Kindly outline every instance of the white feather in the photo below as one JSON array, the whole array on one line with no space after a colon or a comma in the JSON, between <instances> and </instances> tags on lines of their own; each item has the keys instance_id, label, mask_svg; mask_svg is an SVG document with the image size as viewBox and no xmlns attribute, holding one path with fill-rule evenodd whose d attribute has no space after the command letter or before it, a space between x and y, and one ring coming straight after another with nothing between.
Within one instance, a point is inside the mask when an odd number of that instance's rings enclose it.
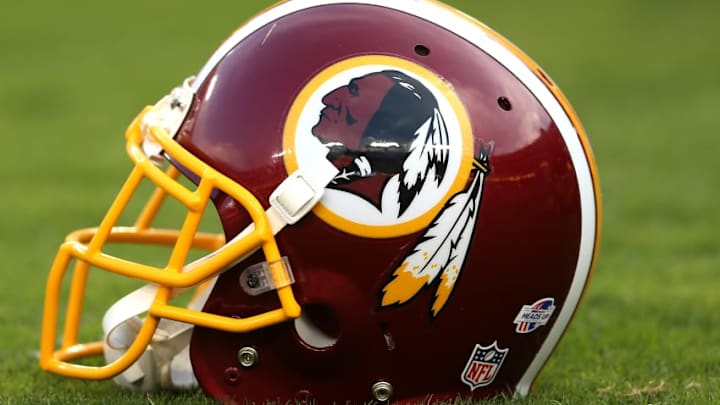
<instances>
[{"instance_id":1,"label":"white feather","mask_svg":"<svg viewBox=\"0 0 720 405\"><path fill-rule=\"evenodd\" d=\"M478 172L470 188L467 193L471 195L475 187L480 187L475 192L475 197L468 202L467 207L462 214L463 218L458 219L458 226L453 230L455 234L450 236L455 245L451 252L449 259L443 270L444 277L447 288L453 286L459 275L464 263L472 236L476 223L476 219L479 208L482 190L480 185L483 181L484 174Z\"/></svg>"},{"instance_id":2,"label":"white feather","mask_svg":"<svg viewBox=\"0 0 720 405\"><path fill-rule=\"evenodd\" d=\"M445 163L449 158L449 138L446 125L438 109L434 109L433 130L430 135L431 135L430 142L426 142L426 144L431 145L430 150L426 153L430 154L433 162Z\"/></svg>"},{"instance_id":3,"label":"white feather","mask_svg":"<svg viewBox=\"0 0 720 405\"><path fill-rule=\"evenodd\" d=\"M427 119L415 132L413 141L410 146L409 153L403 164L405 175L403 181L404 185L407 189L411 189L416 186L423 184L428 174L428 168L432 165L441 164L445 164L449 157L449 149L448 151L449 139L445 123L439 111L435 109L432 117Z\"/></svg>"},{"instance_id":4,"label":"white feather","mask_svg":"<svg viewBox=\"0 0 720 405\"><path fill-rule=\"evenodd\" d=\"M479 206L481 190L477 190L473 199L469 199L475 189L481 186L484 177L483 173L476 173L473 183L466 191L456 194L436 218L421 239L421 243L416 246L412 254L407 257L403 263L407 263L406 270L411 272L416 278L428 276L427 284L431 283L441 271L450 273L452 264L458 265L455 271L459 272L466 254L475 224L475 220ZM453 283L457 276L451 278Z\"/></svg>"},{"instance_id":5,"label":"white feather","mask_svg":"<svg viewBox=\"0 0 720 405\"><path fill-rule=\"evenodd\" d=\"M409 153L403 164L403 168L405 172L404 181L404 186L409 189L413 187L418 183L424 180L425 171L429 163L429 159L425 150L426 136L422 136L427 133L432 120L433 119L429 118L415 132L414 139L410 146Z\"/></svg>"}]
</instances>

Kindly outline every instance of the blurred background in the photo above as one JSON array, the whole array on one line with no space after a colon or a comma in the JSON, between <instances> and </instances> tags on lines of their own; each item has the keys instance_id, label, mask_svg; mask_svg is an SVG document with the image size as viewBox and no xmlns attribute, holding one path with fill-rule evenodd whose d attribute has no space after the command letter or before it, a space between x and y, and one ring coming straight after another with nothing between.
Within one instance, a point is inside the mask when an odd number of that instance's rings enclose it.
<instances>
[{"instance_id":1,"label":"blurred background","mask_svg":"<svg viewBox=\"0 0 720 405\"><path fill-rule=\"evenodd\" d=\"M457 0L447 2L484 22L518 45L544 68L569 98L584 123L598 162L604 210L601 252L591 285L571 327L537 383L533 402L546 403L629 402L720 403L720 198L720 97L720 3L715 1L615 0L588 3L568 0L500 2ZM151 104L200 68L215 48L244 20L273 2L256 0L199 2L126 0L121 2L65 1L6 1L0 4L0 356L0 403L103 402L109 395L126 402L200 401L201 395L140 397L123 393L111 383L70 382L39 372L36 361L45 279L57 247L69 230L97 224L131 168L124 151L124 129L144 105Z\"/></svg>"}]
</instances>

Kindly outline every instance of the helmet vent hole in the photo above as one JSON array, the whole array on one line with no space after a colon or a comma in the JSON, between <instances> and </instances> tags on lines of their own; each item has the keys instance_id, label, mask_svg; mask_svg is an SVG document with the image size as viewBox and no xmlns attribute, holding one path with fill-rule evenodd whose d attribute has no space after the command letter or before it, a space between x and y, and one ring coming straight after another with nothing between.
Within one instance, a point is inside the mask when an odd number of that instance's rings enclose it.
<instances>
[{"instance_id":1,"label":"helmet vent hole","mask_svg":"<svg viewBox=\"0 0 720 405\"><path fill-rule=\"evenodd\" d=\"M414 49L415 53L420 56L427 56L430 54L430 50L427 46L423 45L416 45Z\"/></svg>"},{"instance_id":2,"label":"helmet vent hole","mask_svg":"<svg viewBox=\"0 0 720 405\"><path fill-rule=\"evenodd\" d=\"M512 106L509 100L505 97L499 97L497 101L498 105L505 111L510 111L512 108Z\"/></svg>"},{"instance_id":3,"label":"helmet vent hole","mask_svg":"<svg viewBox=\"0 0 720 405\"><path fill-rule=\"evenodd\" d=\"M322 350L332 348L337 342L341 334L341 324L340 319L334 310L327 305L316 303L304 305L301 316L294 321L294 326L296 334L303 344L313 349Z\"/></svg>"}]
</instances>

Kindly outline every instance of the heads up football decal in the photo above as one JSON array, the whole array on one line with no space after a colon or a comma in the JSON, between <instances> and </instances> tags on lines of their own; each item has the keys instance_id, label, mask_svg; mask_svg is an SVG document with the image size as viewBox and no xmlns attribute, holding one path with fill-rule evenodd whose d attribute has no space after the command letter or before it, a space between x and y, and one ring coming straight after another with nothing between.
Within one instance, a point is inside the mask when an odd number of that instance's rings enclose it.
<instances>
[{"instance_id":1,"label":"heads up football decal","mask_svg":"<svg viewBox=\"0 0 720 405\"><path fill-rule=\"evenodd\" d=\"M523 305L521 309L514 320L516 327L516 332L521 334L530 333L542 326L548 323L555 309L554 298L550 297L540 299L529 305Z\"/></svg>"},{"instance_id":2,"label":"heads up football decal","mask_svg":"<svg viewBox=\"0 0 720 405\"><path fill-rule=\"evenodd\" d=\"M382 291L381 307L404 303L441 276L432 312L435 316L445 304L462 268L475 225L484 178L488 174L490 149L480 146L480 155L475 159L471 124L466 110L450 85L425 68L406 60L388 56L371 55L347 59L328 67L313 78L300 93L291 107L284 130L285 163L288 173L313 164L318 159L329 159L340 171L313 212L330 225L345 232L365 237L384 238L411 234L426 229L414 248L397 269Z\"/></svg>"}]
</instances>

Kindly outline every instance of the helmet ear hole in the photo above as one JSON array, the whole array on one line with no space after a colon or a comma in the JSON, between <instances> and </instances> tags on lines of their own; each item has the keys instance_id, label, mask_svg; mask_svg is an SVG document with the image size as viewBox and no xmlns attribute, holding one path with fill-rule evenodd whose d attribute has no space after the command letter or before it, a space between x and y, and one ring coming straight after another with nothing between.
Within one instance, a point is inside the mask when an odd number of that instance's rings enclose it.
<instances>
[{"instance_id":1,"label":"helmet ear hole","mask_svg":"<svg viewBox=\"0 0 720 405\"><path fill-rule=\"evenodd\" d=\"M341 334L341 324L340 319L336 312L328 305L320 303L312 303L303 306L301 316L294 321L294 328L297 336L304 345L313 349L320 350L325 350L335 346L339 339Z\"/></svg>"}]
</instances>

